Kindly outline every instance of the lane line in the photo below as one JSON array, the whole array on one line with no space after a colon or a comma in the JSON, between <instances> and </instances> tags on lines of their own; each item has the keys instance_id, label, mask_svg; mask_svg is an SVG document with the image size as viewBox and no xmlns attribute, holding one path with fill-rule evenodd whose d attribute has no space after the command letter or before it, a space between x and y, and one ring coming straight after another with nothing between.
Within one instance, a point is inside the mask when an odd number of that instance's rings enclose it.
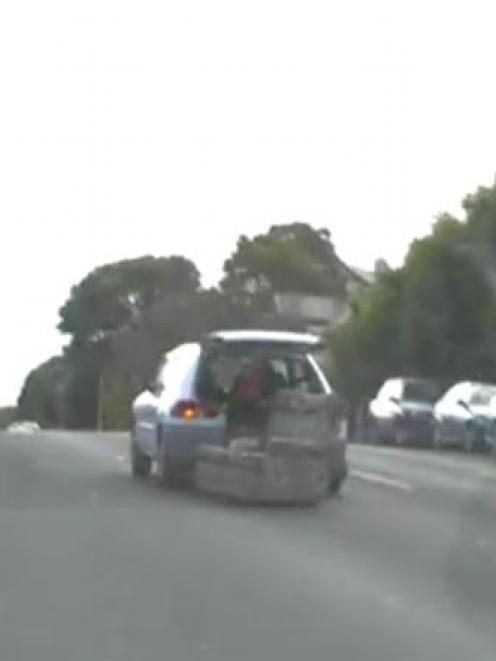
<instances>
[{"instance_id":1,"label":"lane line","mask_svg":"<svg viewBox=\"0 0 496 661\"><path fill-rule=\"evenodd\" d=\"M350 472L350 476L372 483L390 487L409 493L413 492L414 490L413 486L406 482L392 478L382 474L353 469Z\"/></svg>"}]
</instances>

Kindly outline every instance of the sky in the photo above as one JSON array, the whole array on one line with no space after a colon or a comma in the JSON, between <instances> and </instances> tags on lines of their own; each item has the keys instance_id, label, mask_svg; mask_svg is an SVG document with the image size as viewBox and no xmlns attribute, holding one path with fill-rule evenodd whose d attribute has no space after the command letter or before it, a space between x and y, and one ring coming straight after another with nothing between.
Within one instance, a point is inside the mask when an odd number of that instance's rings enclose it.
<instances>
[{"instance_id":1,"label":"sky","mask_svg":"<svg viewBox=\"0 0 496 661\"><path fill-rule=\"evenodd\" d=\"M74 283L99 264L145 254L183 254L196 262L206 284L214 284L239 235L265 232L271 224L302 221L330 229L337 253L351 265L369 269L379 256L399 266L412 239L428 232L435 215L444 210L460 213L459 201L479 185L491 185L496 171L495 12L490 2L351 0L345 2L197 0L160 1L90 0L83 2L18 0L2 4L0 11L0 297L0 404L14 403L27 371L60 350L65 340L56 329L59 310Z\"/></svg>"}]
</instances>

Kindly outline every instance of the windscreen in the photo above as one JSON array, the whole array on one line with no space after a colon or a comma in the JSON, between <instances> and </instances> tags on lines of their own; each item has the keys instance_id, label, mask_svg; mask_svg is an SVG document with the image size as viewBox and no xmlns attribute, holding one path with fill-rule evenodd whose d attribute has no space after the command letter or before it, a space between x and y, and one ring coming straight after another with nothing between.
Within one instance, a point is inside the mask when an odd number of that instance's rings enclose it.
<instances>
[{"instance_id":1,"label":"windscreen","mask_svg":"<svg viewBox=\"0 0 496 661\"><path fill-rule=\"evenodd\" d=\"M416 381L408 381L404 383L403 399L408 401L433 404L440 396L440 388L435 383L428 381Z\"/></svg>"},{"instance_id":2,"label":"windscreen","mask_svg":"<svg viewBox=\"0 0 496 661\"><path fill-rule=\"evenodd\" d=\"M475 405L479 405L484 406L488 405L492 400L496 398L496 386L488 385L483 385L475 389L470 399L470 404Z\"/></svg>"}]
</instances>

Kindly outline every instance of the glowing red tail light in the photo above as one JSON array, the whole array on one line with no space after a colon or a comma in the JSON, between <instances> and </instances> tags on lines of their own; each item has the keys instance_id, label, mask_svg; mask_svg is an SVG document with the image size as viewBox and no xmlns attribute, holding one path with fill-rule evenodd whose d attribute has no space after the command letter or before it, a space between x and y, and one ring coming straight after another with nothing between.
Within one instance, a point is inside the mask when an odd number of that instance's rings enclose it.
<instances>
[{"instance_id":1,"label":"glowing red tail light","mask_svg":"<svg viewBox=\"0 0 496 661\"><path fill-rule=\"evenodd\" d=\"M194 420L200 418L202 413L200 406L198 402L194 400L179 400L174 406L171 411L171 416L183 419L184 420Z\"/></svg>"},{"instance_id":2,"label":"glowing red tail light","mask_svg":"<svg viewBox=\"0 0 496 661\"><path fill-rule=\"evenodd\" d=\"M218 407L201 405L197 400L186 399L188 400L179 400L173 407L171 411L171 416L177 418L184 420L196 420L200 418L213 418L218 416L220 412Z\"/></svg>"}]
</instances>

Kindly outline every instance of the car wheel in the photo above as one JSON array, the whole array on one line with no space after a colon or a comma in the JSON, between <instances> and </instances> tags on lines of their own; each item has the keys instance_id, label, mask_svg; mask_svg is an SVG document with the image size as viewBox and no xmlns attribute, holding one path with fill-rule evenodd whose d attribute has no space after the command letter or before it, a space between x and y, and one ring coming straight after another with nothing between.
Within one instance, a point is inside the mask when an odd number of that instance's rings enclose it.
<instances>
[{"instance_id":1,"label":"car wheel","mask_svg":"<svg viewBox=\"0 0 496 661\"><path fill-rule=\"evenodd\" d=\"M405 433L400 429L396 427L393 431L393 435L392 436L394 445L398 447L402 447L405 444L406 440Z\"/></svg>"},{"instance_id":2,"label":"car wheel","mask_svg":"<svg viewBox=\"0 0 496 661\"><path fill-rule=\"evenodd\" d=\"M468 427L464 430L463 439L463 450L468 453L472 452L474 444L474 431L472 427Z\"/></svg>"},{"instance_id":3,"label":"car wheel","mask_svg":"<svg viewBox=\"0 0 496 661\"><path fill-rule=\"evenodd\" d=\"M483 435L481 430L474 426L470 425L465 430L463 442L463 449L468 453L473 452L476 446L482 443Z\"/></svg>"},{"instance_id":4,"label":"car wheel","mask_svg":"<svg viewBox=\"0 0 496 661\"><path fill-rule=\"evenodd\" d=\"M436 426L434 430L433 435L432 446L434 450L438 450L438 451L442 449L442 438L440 430L438 426Z\"/></svg>"},{"instance_id":5,"label":"car wheel","mask_svg":"<svg viewBox=\"0 0 496 661\"><path fill-rule=\"evenodd\" d=\"M378 427L377 423L374 418L370 417L368 420L367 427L366 439L368 444L375 445L379 444L379 436Z\"/></svg>"},{"instance_id":6,"label":"car wheel","mask_svg":"<svg viewBox=\"0 0 496 661\"><path fill-rule=\"evenodd\" d=\"M159 427L157 431L157 474L159 482L162 486L167 486L169 483L169 463L166 452L165 445L161 436L161 428Z\"/></svg>"},{"instance_id":7,"label":"car wheel","mask_svg":"<svg viewBox=\"0 0 496 661\"><path fill-rule=\"evenodd\" d=\"M330 496L336 496L340 494L344 482L344 478L338 478L330 482L328 492Z\"/></svg>"},{"instance_id":8,"label":"car wheel","mask_svg":"<svg viewBox=\"0 0 496 661\"><path fill-rule=\"evenodd\" d=\"M161 435L161 430L159 427L157 433L158 434L157 443L157 474L160 485L166 487L177 485L179 482L179 473L173 466L167 454L167 451Z\"/></svg>"},{"instance_id":9,"label":"car wheel","mask_svg":"<svg viewBox=\"0 0 496 661\"><path fill-rule=\"evenodd\" d=\"M152 462L151 458L140 450L133 435L130 446L130 460L132 476L140 478L145 478L149 476L151 472Z\"/></svg>"}]
</instances>

